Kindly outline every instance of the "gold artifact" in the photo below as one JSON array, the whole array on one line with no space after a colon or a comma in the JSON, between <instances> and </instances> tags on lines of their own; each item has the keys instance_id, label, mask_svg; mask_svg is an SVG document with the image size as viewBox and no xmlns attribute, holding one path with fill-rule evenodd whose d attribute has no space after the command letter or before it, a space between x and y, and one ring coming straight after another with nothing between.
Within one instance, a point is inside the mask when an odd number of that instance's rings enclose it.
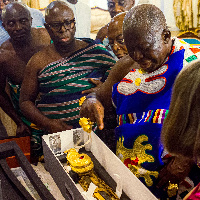
<instances>
[{"instance_id":1,"label":"gold artifact","mask_svg":"<svg viewBox=\"0 0 200 200\"><path fill-rule=\"evenodd\" d=\"M84 131L90 133L92 130L93 121L92 123L89 118L82 117L84 118L80 118L79 123L81 127L82 127Z\"/></svg>"},{"instance_id":2,"label":"gold artifact","mask_svg":"<svg viewBox=\"0 0 200 200\"><path fill-rule=\"evenodd\" d=\"M170 182L169 180L169 185L167 189L168 189L167 192L169 197L172 197L176 195L178 190L178 184L174 184L170 183Z\"/></svg>"},{"instance_id":3,"label":"gold artifact","mask_svg":"<svg viewBox=\"0 0 200 200\"><path fill-rule=\"evenodd\" d=\"M80 98L79 101L79 106L82 106L83 102L86 100L86 96L84 96Z\"/></svg>"},{"instance_id":4,"label":"gold artifact","mask_svg":"<svg viewBox=\"0 0 200 200\"><path fill-rule=\"evenodd\" d=\"M87 154L81 153L79 154L75 149L71 149L64 152L67 153L67 157L66 157L70 166L72 170L73 171L77 173L79 177L79 183L84 190L87 191L90 185L90 183L92 183L97 186L93 194L93 197L99 200L119 200L118 196L115 193L112 188L109 187L104 181L100 179L94 171L94 165L91 159Z\"/></svg>"}]
</instances>

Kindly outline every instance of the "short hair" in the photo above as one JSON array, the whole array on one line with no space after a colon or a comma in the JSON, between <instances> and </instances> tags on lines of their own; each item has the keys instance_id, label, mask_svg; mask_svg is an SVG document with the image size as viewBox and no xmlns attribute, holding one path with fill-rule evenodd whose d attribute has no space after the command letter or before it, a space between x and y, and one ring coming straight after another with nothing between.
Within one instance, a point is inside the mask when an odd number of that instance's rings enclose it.
<instances>
[{"instance_id":1,"label":"short hair","mask_svg":"<svg viewBox=\"0 0 200 200\"><path fill-rule=\"evenodd\" d=\"M31 14L27 6L22 3L18 2L13 2L5 6L3 10L2 11L2 21L4 21L6 16L6 12L12 8L13 7L20 6L25 9L23 10L26 10L28 15L29 15L30 19L31 18Z\"/></svg>"},{"instance_id":2,"label":"short hair","mask_svg":"<svg viewBox=\"0 0 200 200\"><path fill-rule=\"evenodd\" d=\"M169 153L177 155L182 155L191 158L196 157L200 155L200 77L200 60L194 61L188 65L185 69L183 69L177 77L174 84L171 102L168 115L164 122L162 130L162 140L165 146Z\"/></svg>"},{"instance_id":3,"label":"short hair","mask_svg":"<svg viewBox=\"0 0 200 200\"><path fill-rule=\"evenodd\" d=\"M59 1L54 1L49 4L45 9L45 21L46 19L50 13L50 9L51 10L56 6L58 6L63 5L67 7L71 10L72 10L68 5L66 2L62 1L61 1L57 0Z\"/></svg>"},{"instance_id":4,"label":"short hair","mask_svg":"<svg viewBox=\"0 0 200 200\"><path fill-rule=\"evenodd\" d=\"M144 30L146 34L151 34L150 37L152 37L152 33L156 33L162 31L167 28L166 21L165 17L161 10L157 7L153 5L149 4L143 4L131 8L127 14L124 19L123 30L123 34L125 38L130 36L134 34L134 36L139 37L141 34L140 30Z\"/></svg>"},{"instance_id":5,"label":"short hair","mask_svg":"<svg viewBox=\"0 0 200 200\"><path fill-rule=\"evenodd\" d=\"M128 12L122 12L113 17L109 23L108 24L108 28L109 28L110 23L115 22L115 21L120 19L121 20L123 21L125 16L127 13ZM120 27L119 26L119 28L120 28Z\"/></svg>"}]
</instances>

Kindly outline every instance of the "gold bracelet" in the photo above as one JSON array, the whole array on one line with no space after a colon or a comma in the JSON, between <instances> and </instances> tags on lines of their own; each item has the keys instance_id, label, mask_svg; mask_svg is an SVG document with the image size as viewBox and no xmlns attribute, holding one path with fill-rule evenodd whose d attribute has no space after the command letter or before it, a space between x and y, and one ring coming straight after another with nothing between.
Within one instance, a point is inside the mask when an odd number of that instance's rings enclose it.
<instances>
[{"instance_id":1,"label":"gold bracelet","mask_svg":"<svg viewBox=\"0 0 200 200\"><path fill-rule=\"evenodd\" d=\"M79 106L82 106L83 102L86 100L86 96L84 96L80 98L79 101Z\"/></svg>"}]
</instances>

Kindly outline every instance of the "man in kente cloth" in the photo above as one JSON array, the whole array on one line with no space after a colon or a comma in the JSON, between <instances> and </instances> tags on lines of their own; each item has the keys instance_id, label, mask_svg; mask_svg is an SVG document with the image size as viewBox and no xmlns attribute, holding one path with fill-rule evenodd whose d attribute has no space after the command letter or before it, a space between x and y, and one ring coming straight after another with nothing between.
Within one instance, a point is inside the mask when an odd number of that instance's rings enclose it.
<instances>
[{"instance_id":1,"label":"man in kente cloth","mask_svg":"<svg viewBox=\"0 0 200 200\"><path fill-rule=\"evenodd\" d=\"M23 113L27 118L48 133L54 133L79 127L79 99L83 96L82 92L95 86L87 80L90 78L104 78L108 69L116 63L113 58L102 44L95 44L92 39L80 40L74 38L76 29L73 11L63 1L54 1L47 6L45 13L45 26L48 31L53 43L34 55L30 60L27 66L24 79L21 90L20 101L20 106ZM35 101L39 95L39 97L35 106Z\"/></svg>"},{"instance_id":2,"label":"man in kente cloth","mask_svg":"<svg viewBox=\"0 0 200 200\"><path fill-rule=\"evenodd\" d=\"M4 112L10 116L17 126L16 135L21 136L29 134L32 134L32 145L37 151L41 148L37 141L39 132L31 122L27 121L20 111L19 106L19 100L20 88L22 81L24 77L24 71L27 63L31 57L45 46L50 44L50 37L48 33L45 28L31 28L31 21L32 21L30 13L27 7L20 3L14 2L8 5L3 9L2 13L2 17L3 25L5 29L9 34L10 38L1 45L0 52L0 105ZM10 91L6 91L7 80L8 82L8 87Z\"/></svg>"},{"instance_id":3,"label":"man in kente cloth","mask_svg":"<svg viewBox=\"0 0 200 200\"><path fill-rule=\"evenodd\" d=\"M164 167L159 176L159 171L163 165L163 158L167 158L160 140L160 135L163 122L167 114L169 107L172 87L176 77L183 67L200 56L200 49L193 48L188 44L177 38L171 38L171 34L166 24L166 20L162 11L153 5L149 4L142 4L131 9L124 18L123 30L123 34L126 46L128 50L129 56L125 56L119 60L110 72L108 77L98 91L89 95L83 103L80 112L81 116L89 118L94 122L96 122L100 130L104 127L103 119L104 117L104 111L114 103L118 117L118 125L115 131L116 140L117 155L128 168L158 197L163 197L163 191L155 187L156 185L161 188L166 188L170 182L178 185L188 174L193 164L193 161L179 157L172 157L169 163Z\"/></svg>"}]
</instances>

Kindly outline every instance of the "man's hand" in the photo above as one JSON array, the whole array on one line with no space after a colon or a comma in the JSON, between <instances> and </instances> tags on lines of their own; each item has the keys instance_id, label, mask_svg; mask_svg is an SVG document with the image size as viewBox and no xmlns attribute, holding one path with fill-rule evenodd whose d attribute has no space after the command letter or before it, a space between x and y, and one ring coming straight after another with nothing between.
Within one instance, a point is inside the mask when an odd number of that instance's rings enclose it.
<instances>
[{"instance_id":1,"label":"man's hand","mask_svg":"<svg viewBox=\"0 0 200 200\"><path fill-rule=\"evenodd\" d=\"M60 132L63 131L70 130L74 127L70 125L68 125L64 122L62 120L56 119L49 119L48 124L47 128L46 126L46 131L51 134L54 133Z\"/></svg>"},{"instance_id":2,"label":"man's hand","mask_svg":"<svg viewBox=\"0 0 200 200\"><path fill-rule=\"evenodd\" d=\"M160 188L164 188L168 186L170 180L171 183L178 184L186 178L184 177L187 177L194 163L193 161L189 159L182 156L176 156L172 158L166 166L162 169L161 170L159 174L157 187Z\"/></svg>"},{"instance_id":3,"label":"man's hand","mask_svg":"<svg viewBox=\"0 0 200 200\"><path fill-rule=\"evenodd\" d=\"M80 114L81 117L91 118L89 119L93 122L97 122L98 127L101 131L104 127L104 123L103 121L104 115L104 108L102 104L94 97L85 100L81 107Z\"/></svg>"},{"instance_id":4,"label":"man's hand","mask_svg":"<svg viewBox=\"0 0 200 200\"><path fill-rule=\"evenodd\" d=\"M100 88L103 83L99 80L91 78L88 80L93 83L95 86L96 84L96 87L86 90L82 91L82 94L86 94L91 93L96 91Z\"/></svg>"},{"instance_id":5,"label":"man's hand","mask_svg":"<svg viewBox=\"0 0 200 200\"><path fill-rule=\"evenodd\" d=\"M17 125L16 136L19 137L26 136L30 136L31 134L31 132L29 128L27 127L29 126L27 126L22 122Z\"/></svg>"}]
</instances>

